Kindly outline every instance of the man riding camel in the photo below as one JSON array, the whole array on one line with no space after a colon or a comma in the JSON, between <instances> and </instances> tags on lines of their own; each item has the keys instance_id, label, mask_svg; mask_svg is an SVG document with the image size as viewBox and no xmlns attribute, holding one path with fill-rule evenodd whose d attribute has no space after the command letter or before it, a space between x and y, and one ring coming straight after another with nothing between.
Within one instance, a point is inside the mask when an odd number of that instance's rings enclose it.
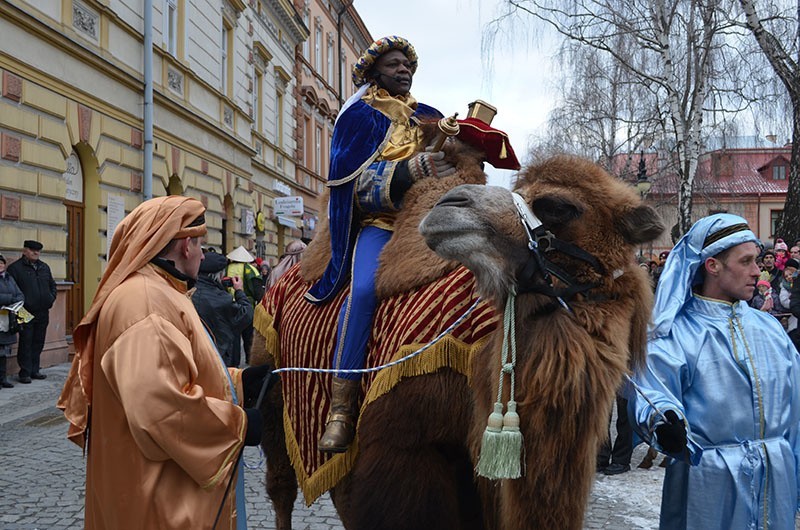
<instances>
[{"instance_id":1,"label":"man riding camel","mask_svg":"<svg viewBox=\"0 0 800 530\"><path fill-rule=\"evenodd\" d=\"M392 235L394 216L400 208L404 195L416 180L427 177L441 177L455 173L455 168L444 160L441 152L420 151L423 142L420 119L438 119L443 116L438 110L416 101L410 91L418 60L414 47L404 38L391 36L378 39L365 51L353 68L353 81L359 89L344 105L338 116L333 133L328 184L330 188L329 217L332 256L323 275L306 294L306 299L315 304L327 304L351 280L351 290L341 309L332 366L338 370L353 370L363 368L373 317L378 301L375 291L375 276L381 251ZM346 451L355 435L361 377L360 373L337 372L334 378L331 410L326 423L326 430L319 442L319 451L334 453Z\"/></svg>"}]
</instances>

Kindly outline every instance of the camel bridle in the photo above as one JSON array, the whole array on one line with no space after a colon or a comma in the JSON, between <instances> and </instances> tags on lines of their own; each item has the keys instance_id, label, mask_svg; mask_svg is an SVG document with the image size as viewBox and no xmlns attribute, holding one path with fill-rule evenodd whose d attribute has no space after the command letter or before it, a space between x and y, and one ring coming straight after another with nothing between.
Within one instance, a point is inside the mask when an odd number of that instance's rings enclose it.
<instances>
[{"instance_id":1,"label":"camel bridle","mask_svg":"<svg viewBox=\"0 0 800 530\"><path fill-rule=\"evenodd\" d=\"M595 256L574 244L557 238L532 211L521 195L512 192L513 201L518 215L528 240L529 257L517 278L517 293L538 293L554 298L565 308L569 310L567 302L580 293L588 297L591 290L599 286L599 282L580 282L570 273L548 259L548 254L556 252L563 254L586 263L600 275L605 275L606 269ZM553 277L557 278L563 286L554 286ZM622 271L615 271L615 278L620 275Z\"/></svg>"}]
</instances>

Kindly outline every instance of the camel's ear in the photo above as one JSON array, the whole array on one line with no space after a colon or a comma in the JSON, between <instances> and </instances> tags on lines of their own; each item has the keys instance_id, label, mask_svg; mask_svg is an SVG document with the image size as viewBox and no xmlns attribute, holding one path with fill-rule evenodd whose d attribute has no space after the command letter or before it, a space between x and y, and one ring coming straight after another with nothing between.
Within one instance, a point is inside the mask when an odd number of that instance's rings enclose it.
<instances>
[{"instance_id":1,"label":"camel's ear","mask_svg":"<svg viewBox=\"0 0 800 530\"><path fill-rule=\"evenodd\" d=\"M652 207L645 205L641 205L628 210L616 222L617 228L623 237L628 243L635 244L639 244L651 241L657 238L664 231L664 226L659 216Z\"/></svg>"},{"instance_id":2,"label":"camel's ear","mask_svg":"<svg viewBox=\"0 0 800 530\"><path fill-rule=\"evenodd\" d=\"M540 197L533 201L531 208L535 215L542 221L544 225L552 228L562 226L578 218L583 214L584 210L582 206L571 201L566 198L554 195Z\"/></svg>"}]
</instances>

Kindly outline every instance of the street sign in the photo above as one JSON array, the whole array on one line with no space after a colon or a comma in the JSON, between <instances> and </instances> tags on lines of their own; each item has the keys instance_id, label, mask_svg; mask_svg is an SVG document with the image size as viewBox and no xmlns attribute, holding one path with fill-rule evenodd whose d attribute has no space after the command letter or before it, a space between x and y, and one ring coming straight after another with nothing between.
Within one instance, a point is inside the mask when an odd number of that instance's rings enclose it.
<instances>
[{"instance_id":1,"label":"street sign","mask_svg":"<svg viewBox=\"0 0 800 530\"><path fill-rule=\"evenodd\" d=\"M299 196L291 196L289 197L277 197L273 199L274 216L301 216L304 211L303 197Z\"/></svg>"}]
</instances>

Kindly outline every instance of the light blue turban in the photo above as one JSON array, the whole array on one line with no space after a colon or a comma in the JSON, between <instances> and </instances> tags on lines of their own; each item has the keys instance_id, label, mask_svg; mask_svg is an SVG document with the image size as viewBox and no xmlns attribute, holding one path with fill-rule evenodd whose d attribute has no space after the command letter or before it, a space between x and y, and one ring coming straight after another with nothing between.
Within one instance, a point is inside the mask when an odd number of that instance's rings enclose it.
<instances>
[{"instance_id":1,"label":"light blue turban","mask_svg":"<svg viewBox=\"0 0 800 530\"><path fill-rule=\"evenodd\" d=\"M702 282L702 276L698 274L707 258L712 257L730 248L745 242L753 242L761 246L760 241L747 225L747 221L743 218L732 214L716 214L698 220L671 250L658 283L653 314L653 324L649 333L650 338L662 337L669 334L673 321L692 295L692 287Z\"/></svg>"}]
</instances>

